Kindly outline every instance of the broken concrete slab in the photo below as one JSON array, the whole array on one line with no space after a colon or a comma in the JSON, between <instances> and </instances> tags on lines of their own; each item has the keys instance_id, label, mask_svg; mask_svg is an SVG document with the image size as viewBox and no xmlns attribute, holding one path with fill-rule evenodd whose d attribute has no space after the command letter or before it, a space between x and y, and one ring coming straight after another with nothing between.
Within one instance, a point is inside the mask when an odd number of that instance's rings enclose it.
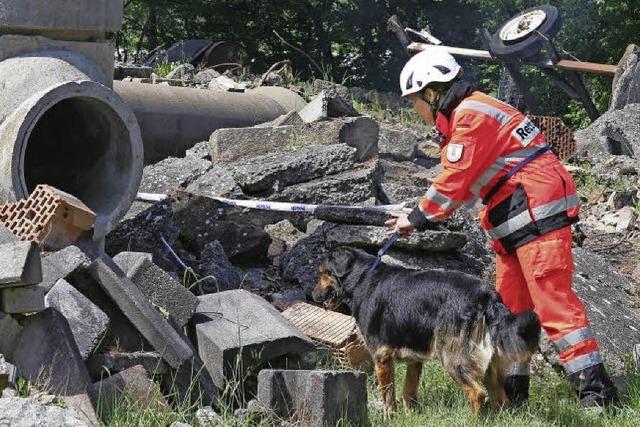
<instances>
[{"instance_id":1,"label":"broken concrete slab","mask_svg":"<svg viewBox=\"0 0 640 427\"><path fill-rule=\"evenodd\" d=\"M196 73L196 69L191 63L185 63L180 65L167 74L166 79L171 79L191 81L195 79Z\"/></svg>"},{"instance_id":2,"label":"broken concrete slab","mask_svg":"<svg viewBox=\"0 0 640 427\"><path fill-rule=\"evenodd\" d=\"M27 242L17 242L0 245L0 287L5 285L12 286L34 285L39 283L42 279L42 267L39 248L35 243L26 241Z\"/></svg>"},{"instance_id":3,"label":"broken concrete slab","mask_svg":"<svg viewBox=\"0 0 640 427\"><path fill-rule=\"evenodd\" d=\"M0 245L2 245L12 243L16 243L20 241L20 238L17 236L10 230L2 224L0 224Z\"/></svg>"},{"instance_id":4,"label":"broken concrete slab","mask_svg":"<svg viewBox=\"0 0 640 427\"><path fill-rule=\"evenodd\" d=\"M213 165L213 167L209 164L210 169L193 179L186 187L186 191L195 194L203 196L212 197L216 196L221 197L237 198L243 196L242 190L236 182L230 169L222 165L218 164Z\"/></svg>"},{"instance_id":5,"label":"broken concrete slab","mask_svg":"<svg viewBox=\"0 0 640 427\"><path fill-rule=\"evenodd\" d=\"M300 183L351 169L355 163L356 149L343 144L333 145L315 145L305 146L295 151L264 155L243 161L233 167L232 172L234 179L246 194L266 192Z\"/></svg>"},{"instance_id":6,"label":"broken concrete slab","mask_svg":"<svg viewBox=\"0 0 640 427\"><path fill-rule=\"evenodd\" d=\"M142 410L151 410L159 412L171 412L171 407L165 399L156 383L149 379L148 374L143 366L139 365L127 369L93 384L92 389L92 393L101 403L101 407L103 416L107 415L106 420L113 409L124 402L134 404Z\"/></svg>"},{"instance_id":7,"label":"broken concrete slab","mask_svg":"<svg viewBox=\"0 0 640 427\"><path fill-rule=\"evenodd\" d=\"M285 242L285 243L289 248L294 246L297 242L306 236L306 234L299 230L288 220L283 220L275 224L272 224L265 226L265 231L270 235L272 239L278 239Z\"/></svg>"},{"instance_id":8,"label":"broken concrete slab","mask_svg":"<svg viewBox=\"0 0 640 427\"><path fill-rule=\"evenodd\" d=\"M419 232L413 233L411 237L407 239L399 239L394 245L394 247L413 251L430 252L447 252L460 250L467 242L465 234L458 232L428 230L424 232ZM372 226L361 226L345 225L341 224L334 227L327 231L326 237L326 241L329 245L336 246L343 245L364 248L378 248L383 246L387 242L388 238L385 228Z\"/></svg>"},{"instance_id":9,"label":"broken concrete slab","mask_svg":"<svg viewBox=\"0 0 640 427\"><path fill-rule=\"evenodd\" d=\"M332 223L341 224L364 225L384 226L384 224L390 217L389 213L381 210L371 209L352 208L336 206L319 206L314 212L314 218Z\"/></svg>"},{"instance_id":10,"label":"broken concrete slab","mask_svg":"<svg viewBox=\"0 0 640 427\"><path fill-rule=\"evenodd\" d=\"M623 109L609 111L605 113L585 129L576 132L575 137L577 145L577 157L597 161L611 155L618 155L631 157L637 161L640 156L640 142L637 137L640 132L640 104L628 104Z\"/></svg>"},{"instance_id":11,"label":"broken concrete slab","mask_svg":"<svg viewBox=\"0 0 640 427\"><path fill-rule=\"evenodd\" d=\"M628 46L622 58L619 62L617 71L613 82L609 108L610 110L623 109L626 105L640 102L640 69L640 48L633 44Z\"/></svg>"},{"instance_id":12,"label":"broken concrete slab","mask_svg":"<svg viewBox=\"0 0 640 427\"><path fill-rule=\"evenodd\" d=\"M9 314L23 314L39 312L45 308L44 300L45 296L44 289L37 285L31 285L29 286L25 286L0 289L0 295L2 311Z\"/></svg>"},{"instance_id":13,"label":"broken concrete slab","mask_svg":"<svg viewBox=\"0 0 640 427\"><path fill-rule=\"evenodd\" d=\"M62 314L53 308L48 308L38 313L26 318L24 327L17 338L15 347L10 360L17 366L20 376L36 384L43 385L50 392L66 396L72 396L85 394L90 383L89 376L68 323Z\"/></svg>"},{"instance_id":14,"label":"broken concrete slab","mask_svg":"<svg viewBox=\"0 0 640 427\"><path fill-rule=\"evenodd\" d=\"M211 376L205 367L204 363L197 353L194 357L184 363L176 370L172 370L167 374L162 376L162 387L164 392L169 395L172 395L179 404L190 405L216 405L222 392L215 384Z\"/></svg>"},{"instance_id":15,"label":"broken concrete slab","mask_svg":"<svg viewBox=\"0 0 640 427\"><path fill-rule=\"evenodd\" d=\"M46 406L32 399L16 397L0 398L0 424L10 426L44 426L49 425L54 426L77 427L92 427L90 423L80 417L71 409L62 408L58 406Z\"/></svg>"},{"instance_id":16,"label":"broken concrete slab","mask_svg":"<svg viewBox=\"0 0 640 427\"><path fill-rule=\"evenodd\" d=\"M220 76L221 74L213 69L204 69L196 74L194 80L195 84L207 85L214 79Z\"/></svg>"},{"instance_id":17,"label":"broken concrete slab","mask_svg":"<svg viewBox=\"0 0 640 427\"><path fill-rule=\"evenodd\" d=\"M42 280L40 285L47 292L61 279L66 279L76 271L84 270L89 267L91 261L87 255L82 250L75 246L68 246L62 250L44 255L42 258Z\"/></svg>"},{"instance_id":18,"label":"broken concrete slab","mask_svg":"<svg viewBox=\"0 0 640 427\"><path fill-rule=\"evenodd\" d=\"M78 347L81 356L85 361L95 349L99 342L106 332L109 325L109 318L105 313L66 281L62 278L53 286L45 298L45 305L48 307L53 307L67 319L74 339Z\"/></svg>"},{"instance_id":19,"label":"broken concrete slab","mask_svg":"<svg viewBox=\"0 0 640 427\"><path fill-rule=\"evenodd\" d=\"M287 355L301 355L313 350L315 346L304 334L291 324L274 308L266 301L260 297L244 290L234 290L199 297L200 304L194 318L199 354L216 385L223 389L225 385L225 378L244 378L244 374L248 368L257 366L279 357Z\"/></svg>"},{"instance_id":20,"label":"broken concrete slab","mask_svg":"<svg viewBox=\"0 0 640 427\"><path fill-rule=\"evenodd\" d=\"M91 263L89 273L134 325L137 329L171 367L177 368L186 360L192 357L193 353L191 349L155 308L151 304L140 290L126 276L109 257L105 255Z\"/></svg>"},{"instance_id":21,"label":"broken concrete slab","mask_svg":"<svg viewBox=\"0 0 640 427\"><path fill-rule=\"evenodd\" d=\"M378 154L379 126L377 122L369 117L361 116L359 117L347 117L314 123L308 126L307 137L312 144L329 144L342 143L350 146L356 148L356 161L363 162L372 158Z\"/></svg>"},{"instance_id":22,"label":"broken concrete slab","mask_svg":"<svg viewBox=\"0 0 640 427\"><path fill-rule=\"evenodd\" d=\"M366 374L360 372L338 371L272 370L262 370L259 375L257 400L263 408L275 412L279 417L289 418L294 416L306 426L316 426L320 427L336 425L342 422L351 425L360 425L365 422L367 409L367 395Z\"/></svg>"},{"instance_id":23,"label":"broken concrete slab","mask_svg":"<svg viewBox=\"0 0 640 427\"><path fill-rule=\"evenodd\" d=\"M361 115L353 106L351 102L336 94L325 91L322 91L314 97L304 108L299 111L299 115L305 123L312 123L330 118L341 117L353 117Z\"/></svg>"},{"instance_id":24,"label":"broken concrete slab","mask_svg":"<svg viewBox=\"0 0 640 427\"><path fill-rule=\"evenodd\" d=\"M202 279L198 281L196 288L198 294L202 295L241 288L244 278L238 269L235 268L229 260L222 245L217 240L206 244L200 255L198 262L194 265L194 269Z\"/></svg>"},{"instance_id":25,"label":"broken concrete slab","mask_svg":"<svg viewBox=\"0 0 640 427\"><path fill-rule=\"evenodd\" d=\"M356 169L307 182L290 186L271 196L270 200L298 203L324 204L331 205L356 205L368 200L377 196L379 183L381 178L382 172L377 162L363 165Z\"/></svg>"},{"instance_id":26,"label":"broken concrete slab","mask_svg":"<svg viewBox=\"0 0 640 427\"><path fill-rule=\"evenodd\" d=\"M153 305L159 307L169 314L170 319L180 328L184 327L191 318L197 307L198 301L196 297L182 284L166 272L149 260L150 254L144 254L140 257L140 261L133 266L129 265L120 266L116 257L114 260L122 269L129 268L125 275L134 283Z\"/></svg>"},{"instance_id":27,"label":"broken concrete slab","mask_svg":"<svg viewBox=\"0 0 640 427\"><path fill-rule=\"evenodd\" d=\"M144 167L139 192L164 193L173 188L186 188L189 184L197 179L208 171L212 169L212 165L210 160L194 156L188 156L181 158L169 157L158 162Z\"/></svg>"},{"instance_id":28,"label":"broken concrete slab","mask_svg":"<svg viewBox=\"0 0 640 427\"><path fill-rule=\"evenodd\" d=\"M20 334L23 328L12 316L6 314L0 313L0 353L6 356L7 358L12 359L13 354L17 340L17 338Z\"/></svg>"},{"instance_id":29,"label":"broken concrete slab","mask_svg":"<svg viewBox=\"0 0 640 427\"><path fill-rule=\"evenodd\" d=\"M409 129L395 127L384 124L380 126L380 131L378 145L380 156L387 157L397 160L405 160L412 161L417 155L418 146L420 139L418 133Z\"/></svg>"},{"instance_id":30,"label":"broken concrete slab","mask_svg":"<svg viewBox=\"0 0 640 427\"><path fill-rule=\"evenodd\" d=\"M139 252L127 251L125 252L121 252L114 256L112 259L125 274L130 277L133 272L137 271L137 270L145 260L153 263L153 254L145 252Z\"/></svg>"},{"instance_id":31,"label":"broken concrete slab","mask_svg":"<svg viewBox=\"0 0 640 427\"><path fill-rule=\"evenodd\" d=\"M112 375L133 367L139 365L143 366L147 372L153 375L164 375L169 373L169 368L157 352L143 352L125 353L117 351L111 351L107 353L93 354L87 359L87 368L91 378L98 380L106 376Z\"/></svg>"}]
</instances>

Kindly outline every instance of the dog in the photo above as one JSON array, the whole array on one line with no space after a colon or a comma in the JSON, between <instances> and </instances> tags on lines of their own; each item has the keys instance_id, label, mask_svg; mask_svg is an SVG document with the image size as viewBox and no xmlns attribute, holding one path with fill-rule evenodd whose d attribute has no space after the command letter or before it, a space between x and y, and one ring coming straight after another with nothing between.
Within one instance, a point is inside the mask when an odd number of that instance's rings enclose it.
<instances>
[{"instance_id":1,"label":"dog","mask_svg":"<svg viewBox=\"0 0 640 427\"><path fill-rule=\"evenodd\" d=\"M314 301L331 307L338 299L348 303L374 360L376 376L381 390L386 414L390 415L396 408L394 377L394 359L408 362L403 394L404 407L413 408L417 403L417 393L424 360L438 359L449 374L465 391L470 401L473 414L479 414L487 395L481 384L485 385L493 408L507 407L509 403L504 387L504 378L513 363L526 363L537 350L541 329L538 317L532 310L516 315L512 314L494 289L475 277L463 273L433 270L419 271L381 264L371 272L375 257L361 250L350 248L337 248L323 257L320 266L320 278L312 293Z\"/></svg>"}]
</instances>

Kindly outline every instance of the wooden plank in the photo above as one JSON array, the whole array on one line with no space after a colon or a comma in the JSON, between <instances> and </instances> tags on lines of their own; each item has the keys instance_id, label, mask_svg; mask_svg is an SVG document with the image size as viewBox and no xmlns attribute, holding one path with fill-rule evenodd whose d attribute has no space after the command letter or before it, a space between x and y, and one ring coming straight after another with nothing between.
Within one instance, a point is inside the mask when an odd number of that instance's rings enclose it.
<instances>
[{"instance_id":1,"label":"wooden plank","mask_svg":"<svg viewBox=\"0 0 640 427\"><path fill-rule=\"evenodd\" d=\"M562 60L555 64L556 67L561 69L582 72L587 72L591 73L604 74L615 75L616 71L618 67L615 65L586 62L566 60Z\"/></svg>"}]
</instances>

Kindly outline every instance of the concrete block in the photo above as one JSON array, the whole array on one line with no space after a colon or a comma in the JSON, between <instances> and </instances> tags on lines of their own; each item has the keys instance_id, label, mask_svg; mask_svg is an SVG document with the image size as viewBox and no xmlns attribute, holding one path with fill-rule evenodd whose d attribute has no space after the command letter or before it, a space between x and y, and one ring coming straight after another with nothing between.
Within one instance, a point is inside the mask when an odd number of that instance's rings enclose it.
<instances>
[{"instance_id":1,"label":"concrete block","mask_svg":"<svg viewBox=\"0 0 640 427\"><path fill-rule=\"evenodd\" d=\"M12 316L0 313L0 353L11 359L17 342L17 338L21 332L23 328Z\"/></svg>"},{"instance_id":2,"label":"concrete block","mask_svg":"<svg viewBox=\"0 0 640 427\"><path fill-rule=\"evenodd\" d=\"M137 287L133 284L110 258L105 255L92 263L89 269L89 273L115 303L130 321L171 367L177 368L186 360L193 356L192 350L183 339L169 324L165 319L152 305Z\"/></svg>"},{"instance_id":3,"label":"concrete block","mask_svg":"<svg viewBox=\"0 0 640 427\"><path fill-rule=\"evenodd\" d=\"M44 290L40 287L35 285L34 285L11 288L0 289L0 298L2 302L2 311L9 314L22 314L39 312L45 308L44 296L45 298Z\"/></svg>"},{"instance_id":4,"label":"concrete block","mask_svg":"<svg viewBox=\"0 0 640 427\"><path fill-rule=\"evenodd\" d=\"M107 416L119 403L126 402L130 402L143 409L147 409L162 412L170 412L171 408L163 396L157 384L150 379L147 372L143 366L138 365L116 374L92 385L92 393L102 404L102 414Z\"/></svg>"},{"instance_id":5,"label":"concrete block","mask_svg":"<svg viewBox=\"0 0 640 427\"><path fill-rule=\"evenodd\" d=\"M194 357L184 363L177 369L170 372L162 377L162 387L165 392L173 395L177 402L186 405L217 405L221 391L215 384L211 376L205 367L201 358L196 353Z\"/></svg>"},{"instance_id":6,"label":"concrete block","mask_svg":"<svg viewBox=\"0 0 640 427\"><path fill-rule=\"evenodd\" d=\"M121 372L135 366L142 365L147 372L153 375L164 375L169 373L169 368L157 352L142 352L126 353L111 351L112 352L101 354L94 354L89 357L87 361L87 366L90 376L95 379L98 379Z\"/></svg>"},{"instance_id":7,"label":"concrete block","mask_svg":"<svg viewBox=\"0 0 640 427\"><path fill-rule=\"evenodd\" d=\"M274 308L266 301L260 297L244 290L233 290L199 297L200 305L194 318L199 354L217 386L224 389L225 377L234 374L241 378L248 367L256 366L285 355L301 355L313 350L315 346L304 334L291 324ZM240 363L236 364L237 359Z\"/></svg>"},{"instance_id":8,"label":"concrete block","mask_svg":"<svg viewBox=\"0 0 640 427\"><path fill-rule=\"evenodd\" d=\"M53 308L47 308L39 313L26 318L24 328L18 337L12 359L22 377L36 384L46 385L46 389L53 393L68 396L84 394L90 382L87 371L68 323L64 316Z\"/></svg>"},{"instance_id":9,"label":"concrete block","mask_svg":"<svg viewBox=\"0 0 640 427\"><path fill-rule=\"evenodd\" d=\"M34 34L53 34L69 40L76 40L88 31L87 38L97 31L102 33L118 31L121 27L123 10L123 0L65 0L51 1L31 0L4 0L0 6L0 30L4 33L12 32Z\"/></svg>"},{"instance_id":10,"label":"concrete block","mask_svg":"<svg viewBox=\"0 0 640 427\"><path fill-rule=\"evenodd\" d=\"M42 281L40 285L47 293L61 278L66 280L77 271L87 270L92 261L77 246L69 246L59 251L42 256Z\"/></svg>"},{"instance_id":11,"label":"concrete block","mask_svg":"<svg viewBox=\"0 0 640 427\"><path fill-rule=\"evenodd\" d=\"M0 224L0 245L2 245L10 243L15 243L20 241L19 237L15 235L12 231L5 227L4 225Z\"/></svg>"},{"instance_id":12,"label":"concrete block","mask_svg":"<svg viewBox=\"0 0 640 427\"><path fill-rule=\"evenodd\" d=\"M127 277L131 277L131 274L136 271L145 260L153 262L153 256L151 253L143 252L121 252L114 256L113 260L118 266L127 276Z\"/></svg>"},{"instance_id":13,"label":"concrete block","mask_svg":"<svg viewBox=\"0 0 640 427\"><path fill-rule=\"evenodd\" d=\"M266 409L273 411L279 416L288 418L295 415L305 426L335 426L341 421L349 425L362 425L366 419L367 399L366 374L361 372L337 371L322 371L264 370L259 373L257 401Z\"/></svg>"},{"instance_id":14,"label":"concrete block","mask_svg":"<svg viewBox=\"0 0 640 427\"><path fill-rule=\"evenodd\" d=\"M87 298L67 282L61 278L45 297L45 306L52 307L59 311L67 320L83 360L86 360L92 352L93 352L109 326L109 317Z\"/></svg>"},{"instance_id":15,"label":"concrete block","mask_svg":"<svg viewBox=\"0 0 640 427\"><path fill-rule=\"evenodd\" d=\"M77 427L88 427L92 425L78 416L73 410L63 408L56 406L47 406L30 398L11 397L0 399L0 425L7 426L54 426Z\"/></svg>"},{"instance_id":16,"label":"concrete block","mask_svg":"<svg viewBox=\"0 0 640 427\"><path fill-rule=\"evenodd\" d=\"M0 245L0 288L4 285L12 286L33 285L40 283L42 279L42 268L40 255L40 251L35 243L31 242L17 242Z\"/></svg>"},{"instance_id":17,"label":"concrete block","mask_svg":"<svg viewBox=\"0 0 640 427\"><path fill-rule=\"evenodd\" d=\"M360 115L349 101L335 94L331 94L326 91L322 91L311 100L299 113L300 116L305 123L311 123L334 117L352 117Z\"/></svg>"},{"instance_id":18,"label":"concrete block","mask_svg":"<svg viewBox=\"0 0 640 427\"><path fill-rule=\"evenodd\" d=\"M160 307L168 313L171 319L180 328L184 327L191 318L197 307L198 303L196 296L191 293L188 289L166 272L150 261L148 256L142 255L138 263L123 265L128 269L126 275L148 299L154 305ZM118 260L114 259L117 265Z\"/></svg>"}]
</instances>

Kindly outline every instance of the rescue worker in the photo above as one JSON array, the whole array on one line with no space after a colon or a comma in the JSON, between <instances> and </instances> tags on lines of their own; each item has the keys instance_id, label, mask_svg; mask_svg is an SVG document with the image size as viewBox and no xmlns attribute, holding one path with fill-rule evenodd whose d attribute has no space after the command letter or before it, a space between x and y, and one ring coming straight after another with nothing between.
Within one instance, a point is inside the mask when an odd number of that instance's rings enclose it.
<instances>
[{"instance_id":1,"label":"rescue worker","mask_svg":"<svg viewBox=\"0 0 640 427\"><path fill-rule=\"evenodd\" d=\"M462 69L455 59L443 49L434 46L416 55L408 61L400 76L402 95L411 99L418 114L441 134L441 161L443 169L417 207L409 215L397 213L386 223L389 235L395 232L407 238L414 230L423 231L430 222L448 218L458 207L481 199L485 207L480 214L481 225L487 233L496 252L496 288L507 306L516 314L532 308L538 314L544 329L558 351L567 377L584 407L605 406L617 403L617 391L606 371L583 305L572 288L573 259L571 225L578 220L579 202L572 177L548 147L544 136L532 121L515 108L478 91L461 79ZM526 402L529 394L529 364L513 366L506 380L506 391L511 402L515 404Z\"/></svg>"}]
</instances>

